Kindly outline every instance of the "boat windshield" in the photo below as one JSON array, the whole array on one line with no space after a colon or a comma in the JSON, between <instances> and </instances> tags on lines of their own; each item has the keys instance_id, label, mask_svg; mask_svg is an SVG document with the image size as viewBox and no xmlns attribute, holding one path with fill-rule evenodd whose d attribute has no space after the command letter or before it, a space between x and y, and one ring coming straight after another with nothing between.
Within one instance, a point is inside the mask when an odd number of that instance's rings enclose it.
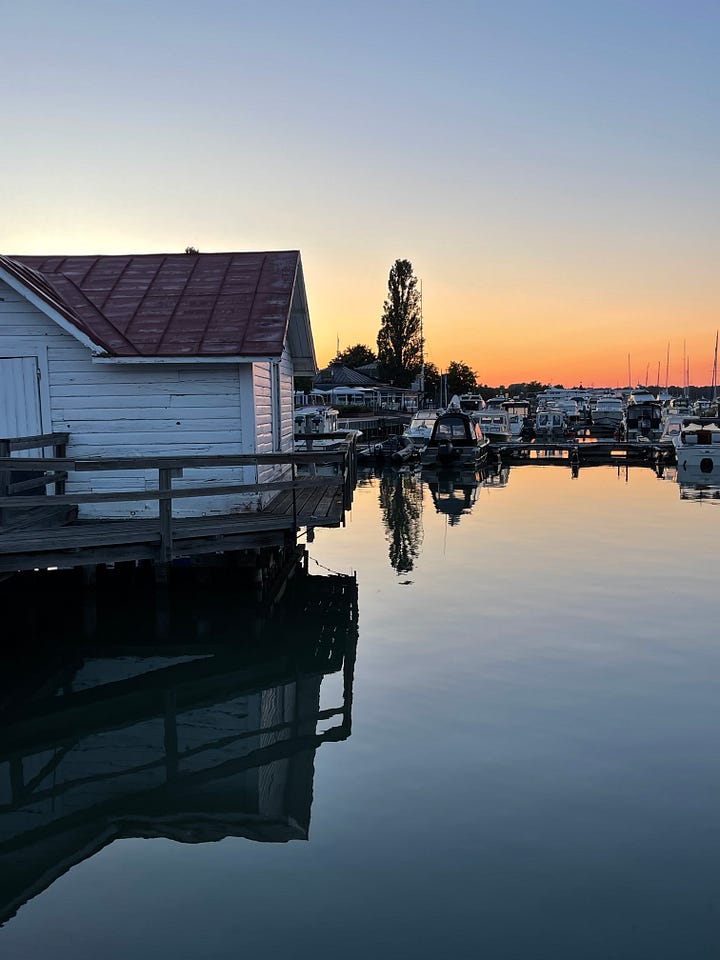
<instances>
[{"instance_id":1,"label":"boat windshield","mask_svg":"<svg viewBox=\"0 0 720 960\"><path fill-rule=\"evenodd\" d=\"M464 419L458 418L447 418L436 423L436 438L439 440L455 440L467 438L466 423Z\"/></svg>"}]
</instances>

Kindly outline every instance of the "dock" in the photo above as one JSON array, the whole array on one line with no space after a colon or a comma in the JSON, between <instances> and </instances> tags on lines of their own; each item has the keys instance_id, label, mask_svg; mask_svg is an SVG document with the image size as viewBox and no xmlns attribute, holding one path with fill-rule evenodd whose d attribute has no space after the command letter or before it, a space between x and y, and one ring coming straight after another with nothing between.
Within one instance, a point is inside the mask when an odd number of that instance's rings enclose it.
<instances>
[{"instance_id":1,"label":"dock","mask_svg":"<svg viewBox=\"0 0 720 960\"><path fill-rule=\"evenodd\" d=\"M340 526L351 503L356 478L354 438L350 438L342 449L265 454L77 459L64 456L70 438L66 433L0 439L0 575L34 569L88 567L111 563L149 561L162 573L174 560L295 544L298 530ZM257 483L200 484L196 486L173 487L173 480L195 468L282 466L284 478ZM257 494L271 491L273 498L260 509L182 518L173 514L173 504L187 498ZM86 493L66 493L68 478L91 471L120 474L139 470L154 472L158 480L152 489L124 489ZM158 501L158 516L123 519L78 519L78 508L85 504L126 503L135 501ZM43 455L20 458L12 453L41 450Z\"/></svg>"},{"instance_id":2,"label":"dock","mask_svg":"<svg viewBox=\"0 0 720 960\"><path fill-rule=\"evenodd\" d=\"M579 466L597 465L627 462L645 463L652 465L662 462L669 462L667 458L674 453L673 446L645 440L620 441L601 438L595 439L579 438L572 440L559 441L553 440L537 440L530 442L517 442L491 445L491 455L495 454L502 463L516 465L531 463L556 464Z\"/></svg>"}]
</instances>

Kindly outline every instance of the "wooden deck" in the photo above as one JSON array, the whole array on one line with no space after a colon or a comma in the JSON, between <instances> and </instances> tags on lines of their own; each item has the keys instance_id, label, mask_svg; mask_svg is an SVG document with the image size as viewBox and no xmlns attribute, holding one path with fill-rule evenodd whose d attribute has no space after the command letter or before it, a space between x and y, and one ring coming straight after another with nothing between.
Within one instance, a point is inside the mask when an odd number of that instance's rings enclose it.
<instances>
[{"instance_id":1,"label":"wooden deck","mask_svg":"<svg viewBox=\"0 0 720 960\"><path fill-rule=\"evenodd\" d=\"M49 446L57 436L6 441L6 457L0 457L0 574L46 567L67 568L128 561L148 560L162 565L179 558L286 545L299 529L340 525L351 502L355 479L353 442L343 451L262 455L230 455L222 457L150 458L80 461L57 456L10 460L11 449L30 449L30 442L45 441ZM181 470L209 466L253 466L267 464L289 464L292 479L258 484L233 484L173 489L172 480ZM158 470L157 490L104 493L64 494L65 478L73 472L129 469ZM253 493L275 491L275 496L263 509L196 517L173 517L172 502L187 498ZM160 517L111 520L75 519L80 504L134 501L158 500ZM335 464L336 476L296 477L298 465ZM61 492L24 496L27 485L54 487ZM13 484L9 481L14 471L37 472L36 479Z\"/></svg>"}]
</instances>

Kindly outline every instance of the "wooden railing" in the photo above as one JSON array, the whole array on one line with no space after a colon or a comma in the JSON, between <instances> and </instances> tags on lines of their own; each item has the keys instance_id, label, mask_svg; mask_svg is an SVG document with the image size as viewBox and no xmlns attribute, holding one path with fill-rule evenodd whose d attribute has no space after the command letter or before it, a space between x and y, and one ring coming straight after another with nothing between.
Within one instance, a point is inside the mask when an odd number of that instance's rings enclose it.
<instances>
[{"instance_id":1,"label":"wooden railing","mask_svg":"<svg viewBox=\"0 0 720 960\"><path fill-rule=\"evenodd\" d=\"M267 454L244 454L93 458L68 458L64 455L68 434L52 434L29 438L12 438L0 440L0 519L5 511L27 510L51 504L71 506L139 501L159 501L160 561L165 563L172 556L172 502L179 499L259 493L269 491L292 491L293 525L297 526L297 492L304 488L333 487L342 489L343 509L349 509L356 480L356 456L355 437L349 437L341 449ZM157 488L86 493L65 493L65 484L69 473L107 472L129 470L157 471ZM173 480L182 476L184 469L261 466L265 465L290 466L290 478L251 483L233 482L220 484L199 482L197 486L173 489ZM334 476L299 477L296 470L300 465L338 464L338 473ZM9 456L13 451L53 447L54 456L15 458ZM17 471L38 473L39 477L16 483L11 482L12 473ZM55 484L54 495L24 495L25 491Z\"/></svg>"}]
</instances>

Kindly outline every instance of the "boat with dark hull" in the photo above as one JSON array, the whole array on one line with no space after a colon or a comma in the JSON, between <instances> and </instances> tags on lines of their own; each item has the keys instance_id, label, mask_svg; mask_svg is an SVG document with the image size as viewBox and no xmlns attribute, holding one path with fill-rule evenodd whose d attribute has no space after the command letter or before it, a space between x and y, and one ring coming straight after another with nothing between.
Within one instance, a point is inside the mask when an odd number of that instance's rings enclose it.
<instances>
[{"instance_id":1,"label":"boat with dark hull","mask_svg":"<svg viewBox=\"0 0 720 960\"><path fill-rule=\"evenodd\" d=\"M461 467L479 463L486 458L490 443L476 419L457 407L451 407L436 419L431 437L421 455L421 462L424 467L432 466L441 467Z\"/></svg>"}]
</instances>

